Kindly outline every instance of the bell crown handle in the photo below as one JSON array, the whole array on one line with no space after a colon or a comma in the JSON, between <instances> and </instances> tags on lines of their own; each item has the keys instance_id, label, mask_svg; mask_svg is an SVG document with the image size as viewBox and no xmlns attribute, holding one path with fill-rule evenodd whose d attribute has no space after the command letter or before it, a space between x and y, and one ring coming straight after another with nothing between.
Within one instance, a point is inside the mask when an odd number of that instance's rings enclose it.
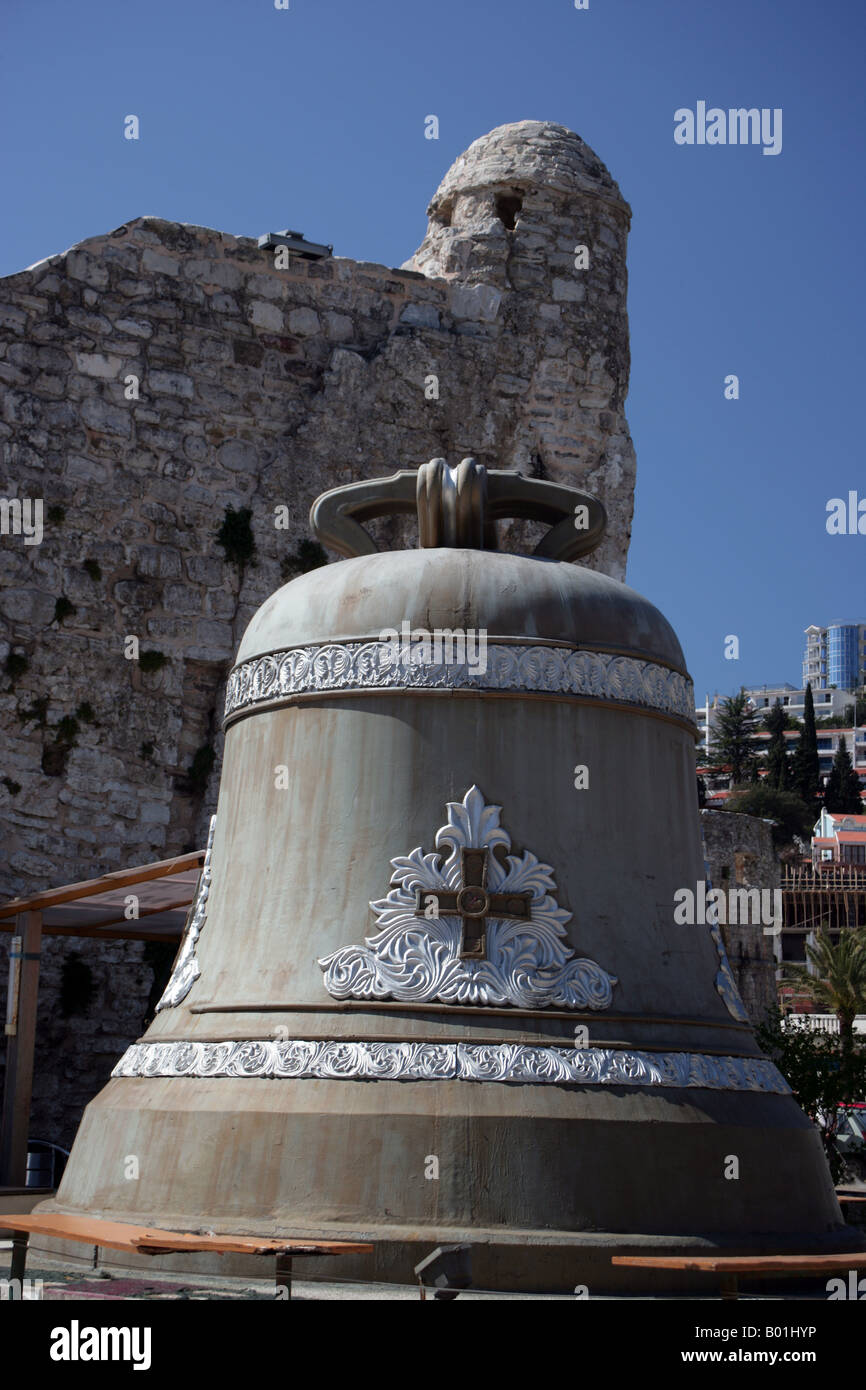
<instances>
[{"instance_id":1,"label":"bell crown handle","mask_svg":"<svg viewBox=\"0 0 866 1390\"><path fill-rule=\"evenodd\" d=\"M593 551L602 540L606 527L606 512L599 499L565 484L525 477L515 471L489 471L470 456L453 468L442 458L435 458L417 470L402 470L388 477L342 485L319 496L311 507L310 522L314 534L325 545L348 557L377 553L378 547L362 523L381 516L417 513L421 548L444 547L496 550L496 520L516 517L550 524L550 529L531 552L535 557L569 562Z\"/></svg>"}]
</instances>

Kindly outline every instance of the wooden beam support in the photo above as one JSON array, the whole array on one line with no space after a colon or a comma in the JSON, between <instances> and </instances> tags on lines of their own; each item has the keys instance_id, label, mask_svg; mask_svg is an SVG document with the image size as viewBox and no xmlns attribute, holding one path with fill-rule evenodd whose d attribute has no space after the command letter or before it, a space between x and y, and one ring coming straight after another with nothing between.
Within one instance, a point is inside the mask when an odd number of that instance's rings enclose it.
<instances>
[{"instance_id":1,"label":"wooden beam support","mask_svg":"<svg viewBox=\"0 0 866 1390\"><path fill-rule=\"evenodd\" d=\"M21 913L19 934L22 938L22 954L18 984L17 1017L11 1035L7 1037L7 1050L2 1122L0 1129L0 1181L7 1186L22 1187L26 1184L27 1149L34 1066L39 973L42 936L42 913L38 909Z\"/></svg>"},{"instance_id":2,"label":"wooden beam support","mask_svg":"<svg viewBox=\"0 0 866 1390\"><path fill-rule=\"evenodd\" d=\"M187 910L195 898L192 890L189 895L179 900L140 910L137 918L115 917L99 923L88 922L52 925L43 923L43 934L48 936L99 937L109 940L180 940L183 933L183 922L179 925L174 934L135 925L148 917L182 909ZM109 929L126 923L123 930L119 932Z\"/></svg>"},{"instance_id":3,"label":"wooden beam support","mask_svg":"<svg viewBox=\"0 0 866 1390\"><path fill-rule=\"evenodd\" d=\"M79 882L40 892L25 898L14 899L0 906L0 921L28 910L42 909L121 888L201 867L203 863L205 851L201 850L144 866L112 872L95 879Z\"/></svg>"},{"instance_id":4,"label":"wooden beam support","mask_svg":"<svg viewBox=\"0 0 866 1390\"><path fill-rule=\"evenodd\" d=\"M122 940L161 941L176 944L181 940L183 933L183 924L174 933L146 927L136 928L131 922L129 930L94 926L56 927L44 928L44 935L85 939L89 938L115 941Z\"/></svg>"}]
</instances>

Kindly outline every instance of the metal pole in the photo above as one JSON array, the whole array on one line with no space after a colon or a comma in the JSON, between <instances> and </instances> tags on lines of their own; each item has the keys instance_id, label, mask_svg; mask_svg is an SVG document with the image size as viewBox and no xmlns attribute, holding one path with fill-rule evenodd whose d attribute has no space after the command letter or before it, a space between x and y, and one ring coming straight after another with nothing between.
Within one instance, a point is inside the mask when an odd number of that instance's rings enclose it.
<instances>
[{"instance_id":1,"label":"metal pole","mask_svg":"<svg viewBox=\"0 0 866 1390\"><path fill-rule=\"evenodd\" d=\"M19 934L22 939L22 950L17 966L17 1008L12 1013L7 1007L7 1019L12 1019L13 1032L8 1035L2 1122L0 1133L0 1182L11 1187L24 1187L26 1182L27 1148L34 1065L39 969L42 934L42 910L30 910L18 915Z\"/></svg>"}]
</instances>

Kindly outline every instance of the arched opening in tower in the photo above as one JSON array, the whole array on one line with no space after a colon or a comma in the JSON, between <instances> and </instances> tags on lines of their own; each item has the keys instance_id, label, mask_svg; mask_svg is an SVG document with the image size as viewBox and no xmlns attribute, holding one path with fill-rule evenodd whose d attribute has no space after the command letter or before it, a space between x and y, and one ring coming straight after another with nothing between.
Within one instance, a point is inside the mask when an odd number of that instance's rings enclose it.
<instances>
[{"instance_id":1,"label":"arched opening in tower","mask_svg":"<svg viewBox=\"0 0 866 1390\"><path fill-rule=\"evenodd\" d=\"M515 229L517 214L521 211L523 203L523 195L512 193L497 194L495 201L495 208L496 214L507 230L511 231Z\"/></svg>"}]
</instances>

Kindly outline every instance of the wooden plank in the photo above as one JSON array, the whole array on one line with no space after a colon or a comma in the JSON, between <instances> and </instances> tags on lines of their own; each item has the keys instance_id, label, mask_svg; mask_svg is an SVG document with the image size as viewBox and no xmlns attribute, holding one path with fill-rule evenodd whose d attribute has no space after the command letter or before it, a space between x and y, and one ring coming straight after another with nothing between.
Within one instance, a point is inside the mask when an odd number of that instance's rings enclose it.
<instances>
[{"instance_id":1,"label":"wooden plank","mask_svg":"<svg viewBox=\"0 0 866 1390\"><path fill-rule=\"evenodd\" d=\"M205 851L201 850L166 860L155 862L149 865L111 872L94 879L74 883L43 891L27 897L10 900L0 907L0 920L8 918L26 910L46 908L120 888L179 873L202 865Z\"/></svg>"},{"instance_id":2,"label":"wooden plank","mask_svg":"<svg viewBox=\"0 0 866 1390\"><path fill-rule=\"evenodd\" d=\"M372 1243L349 1242L298 1238L262 1237L227 1234L201 1235L194 1232L177 1232L90 1217L47 1213L24 1216L0 1214L0 1228L15 1230L115 1249L154 1254L160 1253L209 1251L220 1253L274 1254L281 1252L296 1255L316 1254L369 1253L375 1248Z\"/></svg>"},{"instance_id":3,"label":"wooden plank","mask_svg":"<svg viewBox=\"0 0 866 1390\"><path fill-rule=\"evenodd\" d=\"M845 1269L866 1268L866 1251L808 1256L788 1255L727 1257L719 1256L612 1256L611 1263L624 1266L725 1273L824 1272Z\"/></svg>"},{"instance_id":4,"label":"wooden plank","mask_svg":"<svg viewBox=\"0 0 866 1390\"><path fill-rule=\"evenodd\" d=\"M79 938L92 938L115 941L124 940L158 941L177 946L182 938L184 924L180 923L176 930L172 930L147 927L135 930L101 927L43 927L45 936ZM190 906L188 902L179 906ZM132 927L134 919L129 919ZM0 922L0 932L4 928Z\"/></svg>"},{"instance_id":5,"label":"wooden plank","mask_svg":"<svg viewBox=\"0 0 866 1390\"><path fill-rule=\"evenodd\" d=\"M5 1228L96 1245L103 1245L107 1248L135 1250L133 1237L147 1233L147 1229L130 1224L59 1214L32 1214L25 1216L3 1214L0 1218Z\"/></svg>"},{"instance_id":6,"label":"wooden plank","mask_svg":"<svg viewBox=\"0 0 866 1390\"><path fill-rule=\"evenodd\" d=\"M0 1129L0 1180L6 1186L24 1186L26 1182L27 1151L34 1064L39 972L42 932L42 912L34 909L23 914L21 927L22 947L18 993L17 1020L14 1033L7 1039L7 1049L2 1118Z\"/></svg>"},{"instance_id":7,"label":"wooden plank","mask_svg":"<svg viewBox=\"0 0 866 1390\"><path fill-rule=\"evenodd\" d=\"M129 926L148 917L189 908L195 896L195 884L190 884L188 893L184 898L149 907L139 908L136 918L127 918L124 913L99 922L85 922L80 925L76 922L70 924L44 925L45 934L80 934L85 930L91 930L96 934L111 927L124 924Z\"/></svg>"},{"instance_id":8,"label":"wooden plank","mask_svg":"<svg viewBox=\"0 0 866 1390\"><path fill-rule=\"evenodd\" d=\"M290 1238L267 1238L219 1236L182 1238L184 1233L166 1233L162 1236L151 1233L134 1241L135 1250L152 1255L174 1252L202 1252L300 1256L311 1255L333 1255L351 1253L369 1253L374 1247L370 1244L346 1242L313 1241Z\"/></svg>"},{"instance_id":9,"label":"wooden plank","mask_svg":"<svg viewBox=\"0 0 866 1390\"><path fill-rule=\"evenodd\" d=\"M136 1246L143 1250L155 1252L158 1245L164 1248L167 1242L172 1250L205 1251L209 1250L230 1253L251 1253L272 1254L278 1252L288 1252L299 1254L305 1249L313 1253L366 1253L373 1250L373 1244L366 1243L320 1240L315 1238L267 1237L236 1235L231 1233L203 1235L192 1232L177 1232L140 1228L142 1234L135 1239Z\"/></svg>"},{"instance_id":10,"label":"wooden plank","mask_svg":"<svg viewBox=\"0 0 866 1390\"><path fill-rule=\"evenodd\" d=\"M137 918L115 917L97 923L43 924L44 935L119 940L140 940L179 941L183 934L184 923L179 923L173 930L137 926L143 919L183 909L188 910L195 897L195 885L190 885L189 896L157 906L140 909ZM123 925L123 931L108 930Z\"/></svg>"}]
</instances>

